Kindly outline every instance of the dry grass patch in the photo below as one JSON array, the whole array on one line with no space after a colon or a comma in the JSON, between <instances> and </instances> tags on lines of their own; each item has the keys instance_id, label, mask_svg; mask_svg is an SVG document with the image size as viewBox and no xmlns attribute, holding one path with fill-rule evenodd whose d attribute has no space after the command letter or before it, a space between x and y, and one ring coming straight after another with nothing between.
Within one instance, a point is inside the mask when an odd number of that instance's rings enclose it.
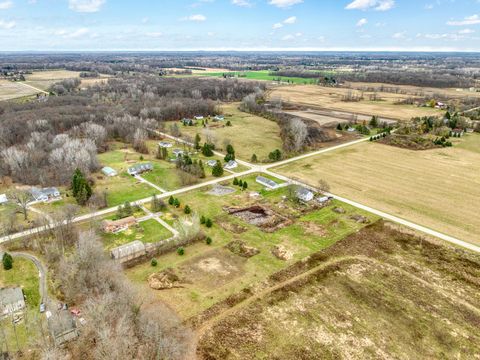
<instances>
[{"instance_id":1,"label":"dry grass patch","mask_svg":"<svg viewBox=\"0 0 480 360\"><path fill-rule=\"evenodd\" d=\"M456 141L453 148L437 149L422 151L407 150L375 143L364 143L286 165L276 169L282 174L298 178L315 186L318 178L324 179L331 185L331 192L369 206L473 243L480 244L480 218L478 214L480 194L480 135L472 134Z\"/></svg>"},{"instance_id":2,"label":"dry grass patch","mask_svg":"<svg viewBox=\"0 0 480 360\"><path fill-rule=\"evenodd\" d=\"M400 120L409 120L413 117L422 116L440 115L442 112L438 110L430 108L423 108L411 105L395 105L395 102L403 100L411 97L410 95L387 93L382 93L378 94L382 101L369 101L369 96L374 92L364 92L364 100L356 102L348 102L342 101L342 97L353 91L351 89L341 88L333 88L310 85L297 85L295 86L283 86L272 89L268 96L271 98L280 98L290 103L302 105L314 108L323 108L335 110L344 111L371 116L375 115L377 116ZM353 90L354 93L361 94L361 92Z\"/></svg>"}]
</instances>

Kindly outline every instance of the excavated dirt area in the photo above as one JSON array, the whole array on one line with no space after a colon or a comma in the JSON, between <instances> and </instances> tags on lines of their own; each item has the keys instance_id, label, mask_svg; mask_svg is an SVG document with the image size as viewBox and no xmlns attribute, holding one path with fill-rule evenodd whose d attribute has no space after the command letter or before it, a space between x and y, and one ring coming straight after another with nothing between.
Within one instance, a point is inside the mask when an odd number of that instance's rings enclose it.
<instances>
[{"instance_id":1,"label":"excavated dirt area","mask_svg":"<svg viewBox=\"0 0 480 360\"><path fill-rule=\"evenodd\" d=\"M197 351L198 359L418 359L480 359L480 255L428 240L386 225L380 221L350 236L327 249L298 262L271 276L267 282L252 291L239 293L235 302L233 297L224 305L233 307L226 317L218 316L204 318Z\"/></svg>"},{"instance_id":2,"label":"excavated dirt area","mask_svg":"<svg viewBox=\"0 0 480 360\"><path fill-rule=\"evenodd\" d=\"M253 206L242 208L238 208L232 207L223 209L231 215L235 216L250 224L255 226L266 232L274 232L284 227L291 225L292 221L286 217L281 215L266 207L258 205L253 205Z\"/></svg>"}]
</instances>

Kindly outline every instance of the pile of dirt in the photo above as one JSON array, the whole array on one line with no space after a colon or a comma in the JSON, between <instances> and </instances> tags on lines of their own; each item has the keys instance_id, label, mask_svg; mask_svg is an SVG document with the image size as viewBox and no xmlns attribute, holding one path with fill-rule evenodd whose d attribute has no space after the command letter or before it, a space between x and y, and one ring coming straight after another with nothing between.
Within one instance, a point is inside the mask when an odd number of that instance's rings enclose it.
<instances>
[{"instance_id":1,"label":"pile of dirt","mask_svg":"<svg viewBox=\"0 0 480 360\"><path fill-rule=\"evenodd\" d=\"M217 224L222 228L227 231L235 234L239 234L243 233L248 230L244 227L244 226L226 221L217 221Z\"/></svg>"},{"instance_id":2,"label":"pile of dirt","mask_svg":"<svg viewBox=\"0 0 480 360\"><path fill-rule=\"evenodd\" d=\"M346 212L346 210L344 208L340 207L336 207L331 210L339 214L345 214Z\"/></svg>"},{"instance_id":3,"label":"pile of dirt","mask_svg":"<svg viewBox=\"0 0 480 360\"><path fill-rule=\"evenodd\" d=\"M217 184L208 192L208 194L216 196L221 196L228 195L234 192L236 190L230 187L224 186Z\"/></svg>"},{"instance_id":4,"label":"pile of dirt","mask_svg":"<svg viewBox=\"0 0 480 360\"><path fill-rule=\"evenodd\" d=\"M272 250L272 254L276 257L281 260L287 261L293 258L293 254L294 253L288 250L282 245L275 245Z\"/></svg>"},{"instance_id":5,"label":"pile of dirt","mask_svg":"<svg viewBox=\"0 0 480 360\"><path fill-rule=\"evenodd\" d=\"M243 208L229 207L223 208L228 214L233 215L240 218L250 224L256 226L262 230L269 233L274 232L284 227L292 224L291 220L275 212L270 209L263 207L259 205L254 205L249 207Z\"/></svg>"},{"instance_id":6,"label":"pile of dirt","mask_svg":"<svg viewBox=\"0 0 480 360\"><path fill-rule=\"evenodd\" d=\"M231 242L225 246L225 247L233 253L240 256L245 258L249 258L254 256L261 252L256 248L248 246L244 242L240 240L236 240L236 241Z\"/></svg>"},{"instance_id":7,"label":"pile of dirt","mask_svg":"<svg viewBox=\"0 0 480 360\"><path fill-rule=\"evenodd\" d=\"M155 290L162 290L166 289L179 288L184 287L180 283L180 279L174 272L172 268L168 268L163 271L151 274L148 278L149 287Z\"/></svg>"},{"instance_id":8,"label":"pile of dirt","mask_svg":"<svg viewBox=\"0 0 480 360\"><path fill-rule=\"evenodd\" d=\"M365 216L356 214L354 214L349 218L360 224L366 224L370 223L370 219L369 221Z\"/></svg>"}]
</instances>

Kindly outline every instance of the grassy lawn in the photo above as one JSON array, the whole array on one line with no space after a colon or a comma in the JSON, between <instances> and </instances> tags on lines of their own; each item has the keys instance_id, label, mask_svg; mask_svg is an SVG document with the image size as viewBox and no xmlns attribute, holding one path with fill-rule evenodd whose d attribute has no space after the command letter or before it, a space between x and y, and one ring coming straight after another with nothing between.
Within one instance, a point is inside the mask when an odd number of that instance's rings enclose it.
<instances>
[{"instance_id":1,"label":"grassy lawn","mask_svg":"<svg viewBox=\"0 0 480 360\"><path fill-rule=\"evenodd\" d=\"M145 243L153 243L170 238L172 235L169 231L156 221L152 219L139 223L136 227L132 227L125 231L115 234L102 234L103 242L106 250L110 250L121 245L137 240L139 240Z\"/></svg>"},{"instance_id":2,"label":"grassy lawn","mask_svg":"<svg viewBox=\"0 0 480 360\"><path fill-rule=\"evenodd\" d=\"M469 134L460 139L453 139L455 145L451 148L415 151L380 144L367 142L279 167L275 170L287 176L294 176L315 186L319 178L325 179L331 186L331 192L444 233L476 244L480 244L478 206L480 195L480 134Z\"/></svg>"},{"instance_id":3,"label":"grassy lawn","mask_svg":"<svg viewBox=\"0 0 480 360\"><path fill-rule=\"evenodd\" d=\"M282 149L282 145L279 126L273 121L257 116L242 112L238 108L239 103L223 104L221 108L225 116L225 123L229 120L233 126L227 126L223 123L216 123L210 121L208 127L213 133L215 137L215 143L218 150L223 151L225 142L229 141L233 146L239 159L250 161L253 154L256 154L259 161L267 159L270 152L276 149ZM195 126L180 126L180 131L193 139L197 133L205 140L204 129L200 123Z\"/></svg>"},{"instance_id":4,"label":"grassy lawn","mask_svg":"<svg viewBox=\"0 0 480 360\"><path fill-rule=\"evenodd\" d=\"M129 278L142 285L160 299L165 301L185 318L192 316L217 302L242 289L263 280L271 274L290 264L332 244L364 226L348 218L353 214L360 214L374 221L376 217L364 213L347 205L334 202L327 207L302 214L302 208L291 204L281 198L286 192L285 188L272 191L261 191L262 196L256 199L250 197L250 191L242 192L238 190L230 195L218 197L208 194L208 190L192 192L179 197L182 204L181 209L168 208L164 216L172 222L175 217L182 215L182 208L187 204L195 211L213 220L214 226L210 229L204 228L206 234L214 240L211 246L199 243L186 247L185 256L178 256L175 252L158 257L158 267L154 269L147 262L126 271ZM247 206L254 204L261 204L280 214L293 216L295 220L293 224L271 233L267 233L239 218L229 215L223 210L223 206ZM150 274L169 267L174 268L176 272L188 282L184 288L159 291L149 290L146 280ZM235 255L223 247L233 240L240 240L260 250L259 254L247 259ZM281 244L294 254L289 261L278 260L271 252L273 246ZM214 269L210 272L199 270L198 266L204 263L222 263L223 270ZM245 179L249 184L249 190L261 190L261 185L255 184L253 176ZM333 212L332 208L341 205L346 211L345 215Z\"/></svg>"},{"instance_id":5,"label":"grassy lawn","mask_svg":"<svg viewBox=\"0 0 480 360\"><path fill-rule=\"evenodd\" d=\"M28 306L35 308L37 308L40 302L38 271L34 264L28 260L20 258L14 258L14 264L12 269L7 271L0 265L0 287L21 286L26 297Z\"/></svg>"},{"instance_id":6,"label":"grassy lawn","mask_svg":"<svg viewBox=\"0 0 480 360\"><path fill-rule=\"evenodd\" d=\"M317 84L318 79L309 79L297 77L292 77L278 76L270 75L271 72L268 70L261 70L259 71L231 72L216 72L196 73L193 75L200 76L223 77L225 73L231 76L239 77L245 79L264 81L287 82L297 84Z\"/></svg>"}]
</instances>

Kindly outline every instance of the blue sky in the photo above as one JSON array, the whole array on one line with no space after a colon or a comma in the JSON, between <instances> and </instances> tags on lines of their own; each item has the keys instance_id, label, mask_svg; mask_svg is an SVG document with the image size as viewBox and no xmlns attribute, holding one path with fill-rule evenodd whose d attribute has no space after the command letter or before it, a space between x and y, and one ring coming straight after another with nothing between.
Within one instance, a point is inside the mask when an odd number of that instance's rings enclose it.
<instances>
[{"instance_id":1,"label":"blue sky","mask_svg":"<svg viewBox=\"0 0 480 360\"><path fill-rule=\"evenodd\" d=\"M57 50L372 50L443 51L480 51L480 0L149 0L0 0L0 51Z\"/></svg>"}]
</instances>

